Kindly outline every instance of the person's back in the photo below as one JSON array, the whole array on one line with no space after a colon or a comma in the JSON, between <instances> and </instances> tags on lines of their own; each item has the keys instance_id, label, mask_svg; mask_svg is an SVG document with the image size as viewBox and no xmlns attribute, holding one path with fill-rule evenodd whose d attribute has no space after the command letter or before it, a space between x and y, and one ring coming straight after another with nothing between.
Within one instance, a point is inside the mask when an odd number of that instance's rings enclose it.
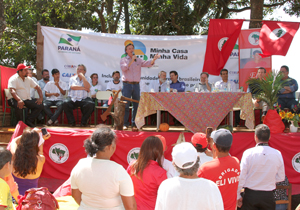
<instances>
[{"instance_id":1,"label":"person's back","mask_svg":"<svg viewBox=\"0 0 300 210\"><path fill-rule=\"evenodd\" d=\"M184 178L180 177L174 177L164 181L159 188L158 194L163 196L158 196L155 209L158 210L192 210L196 209L207 210L219 210L223 209L222 197L218 188L216 184L209 180L203 178L189 179Z\"/></svg>"},{"instance_id":2,"label":"person's back","mask_svg":"<svg viewBox=\"0 0 300 210\"><path fill-rule=\"evenodd\" d=\"M138 173L138 177L132 174L131 172L132 166L130 165L127 170L127 171L131 176L131 178L133 182L137 207L139 209L154 209L157 196L157 192L161 182L167 179L166 171L161 167L160 167L156 161L150 160L148 166L144 169L142 179Z\"/></svg>"},{"instance_id":3,"label":"person's back","mask_svg":"<svg viewBox=\"0 0 300 210\"><path fill-rule=\"evenodd\" d=\"M163 181L159 188L158 193L155 210L192 210L196 209L209 210L223 210L223 203L221 195L219 190L216 184L209 180L202 178L197 178L197 171L199 167L199 157L196 150L192 144L185 142L177 145L173 148L172 155L173 162L175 169L180 173L179 177L174 177Z\"/></svg>"}]
</instances>

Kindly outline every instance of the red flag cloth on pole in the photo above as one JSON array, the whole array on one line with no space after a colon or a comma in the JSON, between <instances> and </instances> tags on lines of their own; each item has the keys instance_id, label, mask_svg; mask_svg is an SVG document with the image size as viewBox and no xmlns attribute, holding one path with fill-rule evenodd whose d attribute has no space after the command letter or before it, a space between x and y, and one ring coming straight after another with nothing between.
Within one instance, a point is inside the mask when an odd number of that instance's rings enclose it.
<instances>
[{"instance_id":1,"label":"red flag cloth on pole","mask_svg":"<svg viewBox=\"0 0 300 210\"><path fill-rule=\"evenodd\" d=\"M244 20L230 19L210 19L208 35L203 71L213 75L219 75L222 68L223 68L227 61L236 43L238 37L240 33L242 25Z\"/></svg>"},{"instance_id":2,"label":"red flag cloth on pole","mask_svg":"<svg viewBox=\"0 0 300 210\"><path fill-rule=\"evenodd\" d=\"M263 25L260 32L259 41L259 45L262 50L263 53L260 55L263 57L267 57L273 55L281 55L285 56L293 39L293 38L299 27L300 22L283 22L267 21L263 21Z\"/></svg>"}]
</instances>

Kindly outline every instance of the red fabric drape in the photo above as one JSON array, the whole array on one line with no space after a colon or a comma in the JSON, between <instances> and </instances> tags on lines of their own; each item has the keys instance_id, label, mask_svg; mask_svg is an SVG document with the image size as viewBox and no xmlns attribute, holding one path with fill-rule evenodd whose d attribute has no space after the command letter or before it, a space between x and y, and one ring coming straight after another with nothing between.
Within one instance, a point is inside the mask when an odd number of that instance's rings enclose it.
<instances>
[{"instance_id":1,"label":"red fabric drape","mask_svg":"<svg viewBox=\"0 0 300 210\"><path fill-rule=\"evenodd\" d=\"M7 89L8 85L8 82L9 78L17 72L17 70L12 68L1 66L0 65L1 71L1 90L2 104L3 110L4 112L5 104L4 89ZM10 112L10 109L8 109L7 112Z\"/></svg>"}]
</instances>

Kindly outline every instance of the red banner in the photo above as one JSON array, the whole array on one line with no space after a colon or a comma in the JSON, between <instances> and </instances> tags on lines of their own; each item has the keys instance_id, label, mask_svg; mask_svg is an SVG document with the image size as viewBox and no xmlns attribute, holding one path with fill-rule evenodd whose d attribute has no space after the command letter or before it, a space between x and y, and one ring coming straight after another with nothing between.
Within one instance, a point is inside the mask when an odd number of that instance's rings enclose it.
<instances>
[{"instance_id":1,"label":"red banner","mask_svg":"<svg viewBox=\"0 0 300 210\"><path fill-rule=\"evenodd\" d=\"M8 82L9 78L17 72L17 70L15 69L2 66L0 66L1 72L1 92L2 102L3 112L5 107L5 102L4 89L7 89L8 87ZM7 111L8 112L10 112L9 108Z\"/></svg>"},{"instance_id":2,"label":"red banner","mask_svg":"<svg viewBox=\"0 0 300 210\"><path fill-rule=\"evenodd\" d=\"M244 20L228 19L210 19L208 35L207 42L203 72L207 72L213 75L219 75L222 68L223 68L227 61L236 43L238 37L240 33L242 25Z\"/></svg>"},{"instance_id":3,"label":"red banner","mask_svg":"<svg viewBox=\"0 0 300 210\"><path fill-rule=\"evenodd\" d=\"M49 128L48 131L51 135L51 138L45 141L44 148L44 153L46 160L41 177L56 179L67 180L73 167L77 164L78 160L87 156L83 146L83 140L88 139L94 130L72 129ZM282 133L280 134L271 134L270 146L281 151L284 161L286 174L290 183L300 184L299 174L300 172L300 133ZM129 162L132 160L137 158L141 144L148 136L157 135L157 132L142 132L116 131L117 137L117 148L111 159L122 165L126 169ZM240 132L233 134L233 143L230 152L231 155L236 157L240 160L244 151L249 148L255 146L254 136L254 132ZM171 156L172 148L178 139L180 132L160 132L159 134L165 137L167 146L165 157L170 160L172 160ZM15 131L14 136L21 135L24 127L27 126L20 122ZM184 135L186 141L189 143L193 134L185 132Z\"/></svg>"},{"instance_id":4,"label":"red banner","mask_svg":"<svg viewBox=\"0 0 300 210\"><path fill-rule=\"evenodd\" d=\"M262 56L265 57L272 55L281 55L285 56L293 39L293 38L299 27L300 22L285 22L267 21L263 21L263 26L262 26L259 38L259 46L261 47L263 54Z\"/></svg>"},{"instance_id":5,"label":"red banner","mask_svg":"<svg viewBox=\"0 0 300 210\"><path fill-rule=\"evenodd\" d=\"M245 82L250 78L256 78L257 71L259 67L263 67L265 68L267 72L271 71L272 66L271 57L269 58L262 58L260 55L262 51L259 47L259 41L260 29L251 29L247 30L242 30L239 37L239 85L244 88L244 91L246 91L248 86Z\"/></svg>"}]
</instances>

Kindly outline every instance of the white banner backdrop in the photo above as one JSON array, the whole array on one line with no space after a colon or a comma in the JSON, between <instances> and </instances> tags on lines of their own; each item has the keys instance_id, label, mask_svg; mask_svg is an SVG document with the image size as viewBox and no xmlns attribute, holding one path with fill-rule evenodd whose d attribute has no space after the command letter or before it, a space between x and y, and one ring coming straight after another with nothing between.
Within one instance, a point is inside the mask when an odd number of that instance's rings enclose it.
<instances>
[{"instance_id":1,"label":"white banner backdrop","mask_svg":"<svg viewBox=\"0 0 300 210\"><path fill-rule=\"evenodd\" d=\"M151 60L157 52L162 56L156 61L154 66L150 68L142 68L141 82L146 84L146 87L158 78L159 71L163 70L167 72L167 78L169 78L169 72L173 70L177 71L179 76L179 80L186 82L186 91L194 89L194 85L200 81L200 74L202 71L206 47L207 36L157 36L135 35L105 34L77 31L43 26L42 31L44 38L44 68L49 70L51 76L51 70L55 68L59 69L63 81L68 82L70 77L76 73L77 64L84 64L87 68L87 76L98 72L99 82L105 91L107 83L111 80L112 71L118 71L122 74L120 67L120 59L125 52L124 50L125 46L128 42L132 42L135 46L135 54L145 60ZM225 67L229 70L229 79L238 84L238 50L234 49ZM219 76L210 76L208 81L213 82L220 80Z\"/></svg>"}]
</instances>

